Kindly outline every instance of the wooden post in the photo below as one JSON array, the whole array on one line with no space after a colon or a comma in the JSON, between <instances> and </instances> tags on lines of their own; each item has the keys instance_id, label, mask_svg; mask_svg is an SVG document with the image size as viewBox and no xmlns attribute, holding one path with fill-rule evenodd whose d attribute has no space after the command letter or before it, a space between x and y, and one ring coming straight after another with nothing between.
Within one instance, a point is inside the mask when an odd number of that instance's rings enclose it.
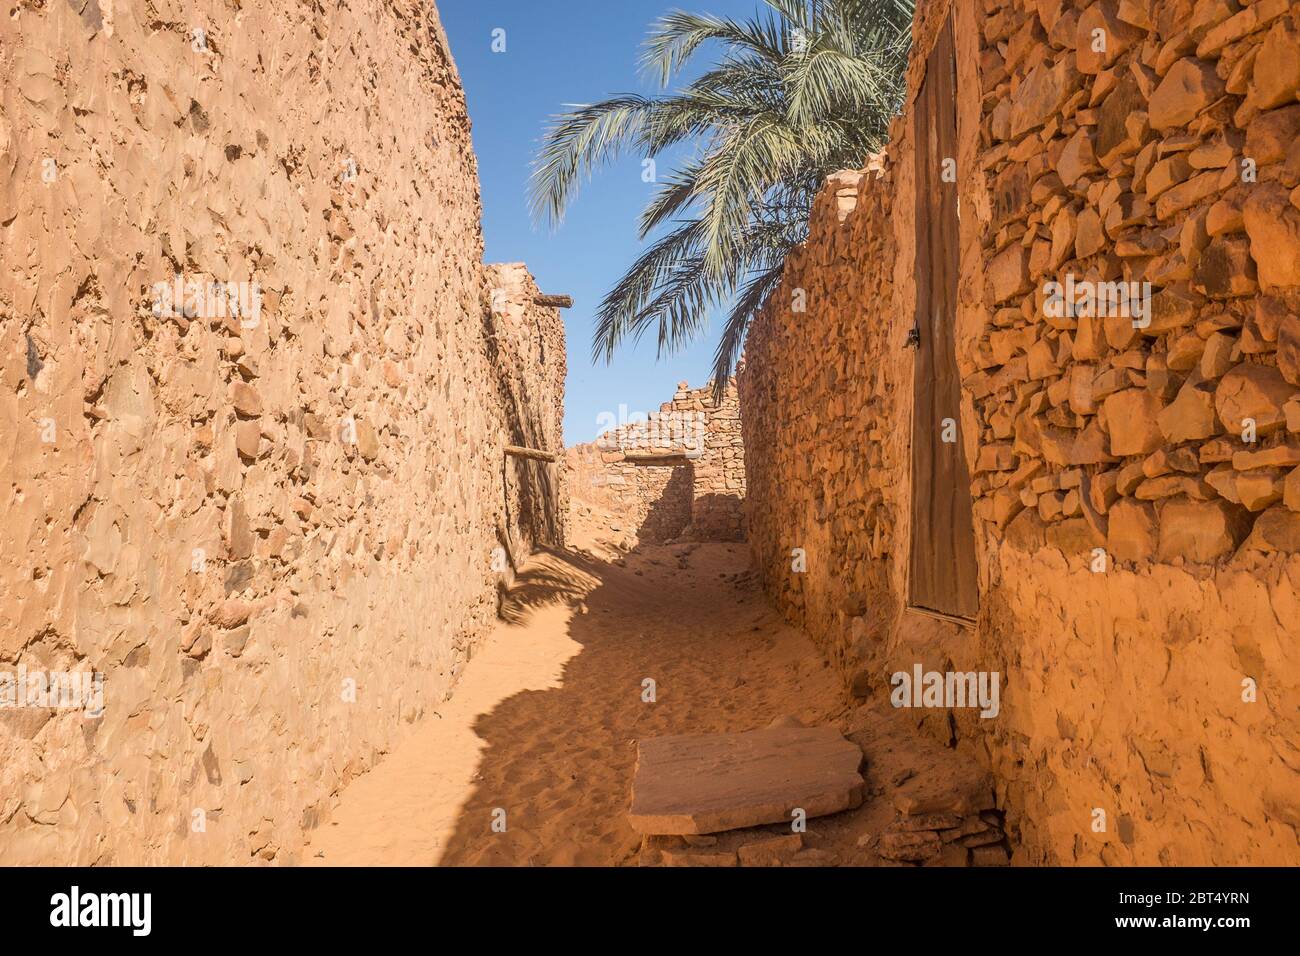
<instances>
[{"instance_id":1,"label":"wooden post","mask_svg":"<svg viewBox=\"0 0 1300 956\"><path fill-rule=\"evenodd\" d=\"M633 465L662 466L675 466L689 464L692 460L683 452L642 452L625 452L622 460Z\"/></svg>"},{"instance_id":2,"label":"wooden post","mask_svg":"<svg viewBox=\"0 0 1300 956\"><path fill-rule=\"evenodd\" d=\"M556 453L521 446L507 445L505 448L505 454L512 456L553 463L557 461L557 457Z\"/></svg>"},{"instance_id":3,"label":"wooden post","mask_svg":"<svg viewBox=\"0 0 1300 956\"><path fill-rule=\"evenodd\" d=\"M539 294L533 298L534 304L545 307L564 309L572 308L574 303L572 297L567 295L555 295Z\"/></svg>"}]
</instances>

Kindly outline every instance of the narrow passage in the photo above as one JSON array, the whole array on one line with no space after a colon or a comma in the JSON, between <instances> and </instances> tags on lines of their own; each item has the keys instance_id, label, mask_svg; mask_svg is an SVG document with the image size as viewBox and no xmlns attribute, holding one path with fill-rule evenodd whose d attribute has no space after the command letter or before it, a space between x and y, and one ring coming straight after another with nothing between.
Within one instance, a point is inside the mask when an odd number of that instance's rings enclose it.
<instances>
[{"instance_id":1,"label":"narrow passage","mask_svg":"<svg viewBox=\"0 0 1300 956\"><path fill-rule=\"evenodd\" d=\"M692 850L707 846L699 861L716 863L745 843L791 833L780 825L698 839L654 838L645 842L626 822L638 738L674 734L728 733L762 728L781 718L836 726L866 750L866 799L859 809L810 821L791 862L809 865L868 865L880 863L877 840L897 815L885 793L937 760L955 760L948 752L926 753L927 743L873 710L851 705L834 674L806 636L779 619L747 572L748 554L744 544L680 544L639 547L624 554L604 521L576 510L573 536L578 547L563 555L539 554L523 570L504 603L503 619L471 659L452 697L374 768L345 787L331 820L313 834L306 856L312 865L620 865L691 862ZM654 701L646 701L646 680L654 680Z\"/></svg>"}]
</instances>

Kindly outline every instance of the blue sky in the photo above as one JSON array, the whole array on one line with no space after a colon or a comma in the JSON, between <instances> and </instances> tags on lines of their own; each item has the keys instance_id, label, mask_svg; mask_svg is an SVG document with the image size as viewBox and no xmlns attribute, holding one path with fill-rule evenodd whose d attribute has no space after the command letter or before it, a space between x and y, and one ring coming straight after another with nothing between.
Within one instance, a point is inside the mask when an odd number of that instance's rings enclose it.
<instances>
[{"instance_id":1,"label":"blue sky","mask_svg":"<svg viewBox=\"0 0 1300 956\"><path fill-rule=\"evenodd\" d=\"M565 438L567 445L594 439L600 413L617 415L622 404L631 412L649 412L671 398L678 380L699 387L708 380L721 315L711 315L710 330L686 350L657 360L653 334L637 345L626 344L609 365L590 361L590 347L596 305L643 249L635 233L638 214L656 186L641 182L641 157L628 155L585 184L558 231L532 224L527 207L527 183L532 160L550 116L569 103L591 103L624 92L654 93L656 85L637 68L640 47L653 20L673 9L748 17L762 4L756 0L439 0L438 7L466 91L482 188L487 262L526 261L544 293L573 295L576 307L564 313L568 344ZM492 52L493 30L505 30L506 52Z\"/></svg>"}]
</instances>

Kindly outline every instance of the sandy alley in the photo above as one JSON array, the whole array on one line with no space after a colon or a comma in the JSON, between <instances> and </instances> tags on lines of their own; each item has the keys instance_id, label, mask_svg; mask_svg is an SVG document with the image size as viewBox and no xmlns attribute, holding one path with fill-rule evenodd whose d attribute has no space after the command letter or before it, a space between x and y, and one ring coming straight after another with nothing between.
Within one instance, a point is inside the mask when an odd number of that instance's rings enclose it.
<instances>
[{"instance_id":1,"label":"sandy alley","mask_svg":"<svg viewBox=\"0 0 1300 956\"><path fill-rule=\"evenodd\" d=\"M751 730L789 714L813 724L843 713L839 688L805 636L781 623L743 573L749 559L743 544L650 546L612 562L579 554L537 556L522 572L503 604L504 618L468 664L454 695L372 770L346 786L330 822L313 834L306 858L314 865L620 865L635 863L641 840L625 822L638 736ZM654 702L646 701L646 680L654 681Z\"/></svg>"}]
</instances>

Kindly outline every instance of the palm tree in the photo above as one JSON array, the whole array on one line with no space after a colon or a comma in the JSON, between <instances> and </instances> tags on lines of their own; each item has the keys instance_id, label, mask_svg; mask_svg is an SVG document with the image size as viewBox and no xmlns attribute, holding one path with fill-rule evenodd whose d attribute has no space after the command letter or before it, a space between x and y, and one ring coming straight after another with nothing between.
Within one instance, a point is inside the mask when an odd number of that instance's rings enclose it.
<instances>
[{"instance_id":1,"label":"palm tree","mask_svg":"<svg viewBox=\"0 0 1300 956\"><path fill-rule=\"evenodd\" d=\"M695 151L668 174L640 217L641 239L665 229L600 303L592 358L610 360L618 344L656 327L660 356L699 336L712 306L727 303L731 309L715 353L714 384L721 392L741 351L749 321L779 281L785 255L805 238L813 200L828 173L860 165L886 142L888 123L901 106L914 0L762 0L769 9L746 21L674 11L654 23L641 60L665 90L708 40L720 43L719 54L708 70L679 91L653 97L626 94L595 104L574 106L553 120L532 170L531 203L535 220L558 226L581 181L626 151L652 158L681 143L695 143Z\"/></svg>"}]
</instances>

